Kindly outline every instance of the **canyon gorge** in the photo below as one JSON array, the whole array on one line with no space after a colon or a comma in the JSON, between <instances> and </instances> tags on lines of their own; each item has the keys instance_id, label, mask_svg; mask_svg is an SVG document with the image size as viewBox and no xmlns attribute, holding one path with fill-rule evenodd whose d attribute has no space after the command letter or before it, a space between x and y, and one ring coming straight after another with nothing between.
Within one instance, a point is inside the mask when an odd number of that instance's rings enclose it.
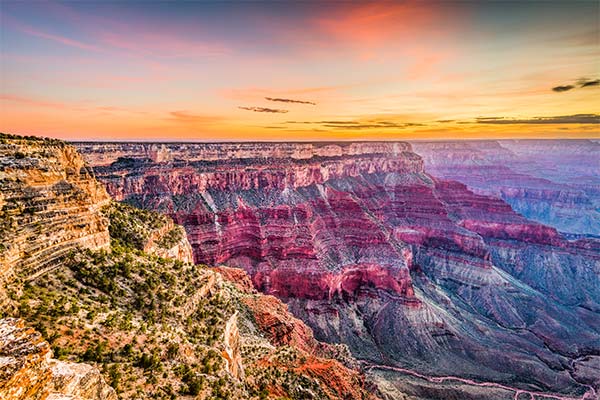
<instances>
[{"instance_id":1,"label":"canyon gorge","mask_svg":"<svg viewBox=\"0 0 600 400\"><path fill-rule=\"evenodd\" d=\"M537 398L596 399L600 383L600 243L598 239L598 143L574 141L486 142L236 143L74 143L113 199L166 214L185 228L196 263L243 268L248 274L254 289L282 300L294 316L310 326L317 340L346 346L387 398L502 399ZM554 167L559 158L568 168ZM278 330L276 338L291 336Z\"/></svg>"},{"instance_id":2,"label":"canyon gorge","mask_svg":"<svg viewBox=\"0 0 600 400\"><path fill-rule=\"evenodd\" d=\"M192 250L184 229L165 215L139 209L113 201L74 148L62 141L0 134L0 221L1 300L0 319L0 397L4 400L99 400L130 399L256 399L279 398L358 399L373 400L383 398L344 345L326 344L315 339L312 330L289 312L288 307L277 298L258 293L242 269L194 265Z\"/></svg>"},{"instance_id":3,"label":"canyon gorge","mask_svg":"<svg viewBox=\"0 0 600 400\"><path fill-rule=\"evenodd\" d=\"M494 141L416 142L411 143L414 148L423 158L429 172L441 178L460 181L479 193L500 197L509 204L517 212L528 218L554 227L571 238L590 236L597 236L600 232L600 178L598 172L600 168L600 142L592 140L502 140Z\"/></svg>"}]
</instances>

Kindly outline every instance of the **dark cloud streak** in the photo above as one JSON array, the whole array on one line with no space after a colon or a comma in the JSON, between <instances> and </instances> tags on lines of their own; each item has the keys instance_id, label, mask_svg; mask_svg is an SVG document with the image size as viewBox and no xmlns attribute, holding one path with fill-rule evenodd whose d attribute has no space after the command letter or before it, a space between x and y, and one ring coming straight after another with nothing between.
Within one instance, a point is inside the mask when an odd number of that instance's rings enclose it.
<instances>
[{"instance_id":1,"label":"dark cloud streak","mask_svg":"<svg viewBox=\"0 0 600 400\"><path fill-rule=\"evenodd\" d=\"M239 109L251 111L255 112L274 113L287 113L288 111L289 110L277 109L262 107L244 107L240 106Z\"/></svg>"},{"instance_id":2,"label":"dark cloud streak","mask_svg":"<svg viewBox=\"0 0 600 400\"><path fill-rule=\"evenodd\" d=\"M600 123L600 114L576 114L572 115L559 116L545 117L536 117L528 119L510 119L499 117L484 117L476 119L477 123L486 124L596 124Z\"/></svg>"},{"instance_id":3,"label":"dark cloud streak","mask_svg":"<svg viewBox=\"0 0 600 400\"><path fill-rule=\"evenodd\" d=\"M581 88L595 86L599 86L600 84L600 79L592 80L587 80L583 79L585 80L580 80L579 83Z\"/></svg>"},{"instance_id":4,"label":"dark cloud streak","mask_svg":"<svg viewBox=\"0 0 600 400\"><path fill-rule=\"evenodd\" d=\"M600 86L600 79L599 79L580 78L577 82L578 87L574 85L563 85L557 86L552 88L553 91L559 93L569 91L573 89L580 88L592 87L596 86Z\"/></svg>"},{"instance_id":5,"label":"dark cloud streak","mask_svg":"<svg viewBox=\"0 0 600 400\"><path fill-rule=\"evenodd\" d=\"M306 101L291 99L283 98L279 98L265 97L266 100L276 102L295 103L299 104L303 104L316 105L316 103L310 101Z\"/></svg>"},{"instance_id":6,"label":"dark cloud streak","mask_svg":"<svg viewBox=\"0 0 600 400\"><path fill-rule=\"evenodd\" d=\"M557 86L552 88L553 91L556 92L560 93L561 92L565 92L571 90L575 88L575 86L571 85L566 85L562 86Z\"/></svg>"},{"instance_id":7,"label":"dark cloud streak","mask_svg":"<svg viewBox=\"0 0 600 400\"><path fill-rule=\"evenodd\" d=\"M287 121L286 124L308 124L319 125L325 128L353 130L372 129L392 129L390 128L400 129L417 126L424 126L424 124L414 123L402 123L391 121L367 121L363 122L351 121L346 121L326 120L324 121Z\"/></svg>"}]
</instances>

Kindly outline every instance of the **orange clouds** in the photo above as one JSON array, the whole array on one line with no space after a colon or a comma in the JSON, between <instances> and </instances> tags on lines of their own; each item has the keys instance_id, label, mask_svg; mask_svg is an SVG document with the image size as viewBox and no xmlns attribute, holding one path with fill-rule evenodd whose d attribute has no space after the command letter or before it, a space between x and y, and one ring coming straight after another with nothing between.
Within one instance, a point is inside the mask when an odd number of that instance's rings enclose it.
<instances>
[{"instance_id":1,"label":"orange clouds","mask_svg":"<svg viewBox=\"0 0 600 400\"><path fill-rule=\"evenodd\" d=\"M2 66L0 78L0 130L58 135L70 138L101 137L217 139L386 139L416 137L467 137L577 135L599 136L597 124L476 123L476 117L491 115L522 122L538 117L592 114L600 107L598 77L597 17L583 6L572 24L564 20L563 9L512 6L501 10L493 3L399 2L248 3L235 8L227 3L139 3L41 3L36 7L25 7L14 1L3 8L3 35L0 39ZM558 94L550 89L560 85L578 87ZM302 121L308 123L286 125L285 121ZM459 122L441 124L438 120L454 120ZM586 77L585 85L575 80Z\"/></svg>"}]
</instances>

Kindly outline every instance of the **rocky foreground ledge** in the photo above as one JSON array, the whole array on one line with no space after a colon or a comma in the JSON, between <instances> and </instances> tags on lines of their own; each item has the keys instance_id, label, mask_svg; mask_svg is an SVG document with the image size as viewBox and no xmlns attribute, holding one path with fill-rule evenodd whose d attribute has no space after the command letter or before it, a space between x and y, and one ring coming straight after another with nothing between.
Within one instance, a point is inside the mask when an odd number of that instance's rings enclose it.
<instances>
[{"instance_id":1,"label":"rocky foreground ledge","mask_svg":"<svg viewBox=\"0 0 600 400\"><path fill-rule=\"evenodd\" d=\"M87 364L61 361L52 358L52 354L49 344L42 339L42 335L33 329L26 326L25 320L14 318L0 319L0 398L6 400L114 400L118 398L114 389L108 385L97 368Z\"/></svg>"}]
</instances>

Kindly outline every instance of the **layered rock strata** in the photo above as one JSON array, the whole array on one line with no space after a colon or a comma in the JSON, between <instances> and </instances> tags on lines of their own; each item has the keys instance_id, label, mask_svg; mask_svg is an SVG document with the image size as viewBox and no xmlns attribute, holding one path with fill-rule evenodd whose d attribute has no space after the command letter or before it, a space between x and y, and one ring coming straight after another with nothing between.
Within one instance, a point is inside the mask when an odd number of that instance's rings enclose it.
<instances>
[{"instance_id":1,"label":"layered rock strata","mask_svg":"<svg viewBox=\"0 0 600 400\"><path fill-rule=\"evenodd\" d=\"M79 246L93 249L108 248L109 242L108 221L99 210L110 201L104 188L94 178L91 170L73 147L58 141L0 135L0 299L6 284L16 278L29 279L56 267L69 251Z\"/></svg>"},{"instance_id":2,"label":"layered rock strata","mask_svg":"<svg viewBox=\"0 0 600 400\"><path fill-rule=\"evenodd\" d=\"M574 359L599 354L600 255L596 240L569 241L555 229L526 219L500 199L471 191L465 184L435 178L424 171L423 161L404 143L266 144L225 144L221 159L214 144L160 144L166 158L143 157L148 144L88 144L79 146L92 163L101 159L94 169L114 197L142 207L166 212L186 228L196 262L237 266L248 272L256 289L284 300L295 315L311 325L318 339L347 344L355 355L368 364L407 368L431 375L457 375L481 381L510 382L521 388L580 395L591 390L570 365ZM106 153L114 152L120 156L109 165ZM185 158L192 153L207 159Z\"/></svg>"},{"instance_id":3,"label":"layered rock strata","mask_svg":"<svg viewBox=\"0 0 600 400\"><path fill-rule=\"evenodd\" d=\"M514 210L528 218L551 226L575 238L590 235L598 237L600 233L600 178L597 171L600 170L600 142L589 140L505 140L497 141L423 142L413 142L414 150L422 155L429 171L440 178L456 180L464 183L477 192L499 197L511 205Z\"/></svg>"}]
</instances>

